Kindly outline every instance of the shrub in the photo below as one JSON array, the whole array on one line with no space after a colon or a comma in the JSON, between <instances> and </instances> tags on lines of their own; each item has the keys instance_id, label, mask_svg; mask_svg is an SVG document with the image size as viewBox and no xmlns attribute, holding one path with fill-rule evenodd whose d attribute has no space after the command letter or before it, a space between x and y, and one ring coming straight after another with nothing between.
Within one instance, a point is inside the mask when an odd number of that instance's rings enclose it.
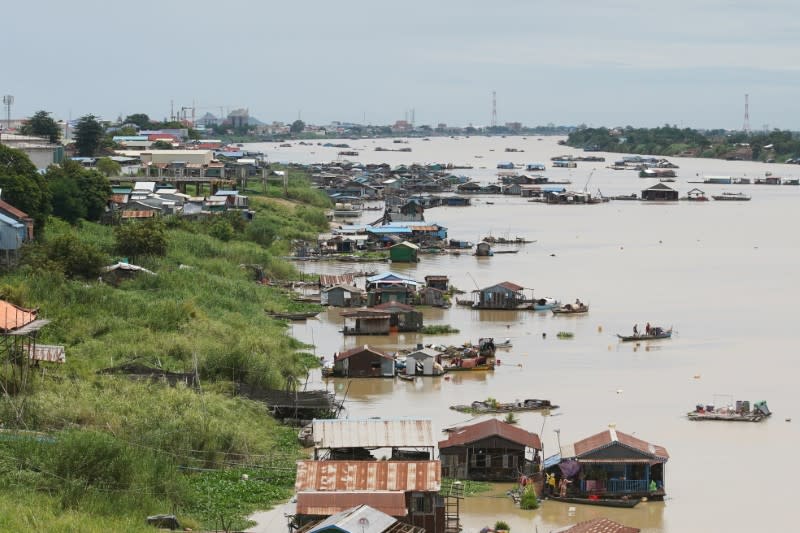
<instances>
[{"instance_id":1,"label":"shrub","mask_svg":"<svg viewBox=\"0 0 800 533\"><path fill-rule=\"evenodd\" d=\"M524 489L521 497L520 504L520 508L524 510L531 510L539 508L539 502L535 492L534 486L532 484L528 484Z\"/></svg>"},{"instance_id":2,"label":"shrub","mask_svg":"<svg viewBox=\"0 0 800 533\"><path fill-rule=\"evenodd\" d=\"M495 524L495 529L496 531L501 530L510 531L510 528L506 522L501 520L497 520Z\"/></svg>"}]
</instances>

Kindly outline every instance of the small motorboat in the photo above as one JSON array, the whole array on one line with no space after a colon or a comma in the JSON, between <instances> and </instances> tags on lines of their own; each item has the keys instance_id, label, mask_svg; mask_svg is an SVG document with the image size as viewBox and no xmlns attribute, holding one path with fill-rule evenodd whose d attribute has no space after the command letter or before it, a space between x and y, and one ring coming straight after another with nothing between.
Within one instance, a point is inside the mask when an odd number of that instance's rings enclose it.
<instances>
[{"instance_id":1,"label":"small motorboat","mask_svg":"<svg viewBox=\"0 0 800 533\"><path fill-rule=\"evenodd\" d=\"M640 499L622 499L600 498L559 497L561 496L550 495L548 499L561 502L600 506L624 508L633 508L639 503Z\"/></svg>"},{"instance_id":2,"label":"small motorboat","mask_svg":"<svg viewBox=\"0 0 800 533\"><path fill-rule=\"evenodd\" d=\"M504 339L506 340L500 343L495 343L495 347L498 349L509 349L513 347L513 345L510 339Z\"/></svg>"},{"instance_id":3,"label":"small motorboat","mask_svg":"<svg viewBox=\"0 0 800 533\"><path fill-rule=\"evenodd\" d=\"M560 301L554 298L548 297L536 299L533 302L533 311L543 311L550 310L557 307L561 305Z\"/></svg>"},{"instance_id":4,"label":"small motorboat","mask_svg":"<svg viewBox=\"0 0 800 533\"><path fill-rule=\"evenodd\" d=\"M672 334L672 326L668 329L664 329L660 327L651 327L651 328L649 333L639 333L628 336L616 334L621 342L641 341L645 341L671 338Z\"/></svg>"}]
</instances>

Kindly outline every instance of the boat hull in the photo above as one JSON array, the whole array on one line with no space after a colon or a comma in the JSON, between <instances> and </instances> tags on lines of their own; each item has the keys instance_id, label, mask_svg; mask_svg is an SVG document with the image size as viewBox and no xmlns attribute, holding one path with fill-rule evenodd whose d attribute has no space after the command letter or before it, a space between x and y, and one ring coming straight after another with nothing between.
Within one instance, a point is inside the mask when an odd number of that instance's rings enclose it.
<instances>
[{"instance_id":1,"label":"boat hull","mask_svg":"<svg viewBox=\"0 0 800 533\"><path fill-rule=\"evenodd\" d=\"M623 508L633 508L639 503L640 499L630 499L626 500L622 499L598 499L584 498L570 497L548 496L549 499L560 502L599 506Z\"/></svg>"},{"instance_id":2,"label":"boat hull","mask_svg":"<svg viewBox=\"0 0 800 533\"><path fill-rule=\"evenodd\" d=\"M648 341L652 340L667 339L671 338L672 333L671 331L666 333L655 335L637 335L625 336L617 334L618 337L621 342Z\"/></svg>"}]
</instances>

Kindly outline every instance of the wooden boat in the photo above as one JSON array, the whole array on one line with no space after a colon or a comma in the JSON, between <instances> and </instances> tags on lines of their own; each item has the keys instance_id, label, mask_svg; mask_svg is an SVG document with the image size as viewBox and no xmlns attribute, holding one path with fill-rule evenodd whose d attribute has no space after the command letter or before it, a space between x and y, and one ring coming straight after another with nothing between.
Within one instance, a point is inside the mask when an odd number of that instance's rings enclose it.
<instances>
[{"instance_id":1,"label":"wooden boat","mask_svg":"<svg viewBox=\"0 0 800 533\"><path fill-rule=\"evenodd\" d=\"M561 314L579 314L588 313L589 307L587 304L582 303L578 302L573 304L567 304L557 307L552 308L551 310L554 315Z\"/></svg>"},{"instance_id":2,"label":"wooden boat","mask_svg":"<svg viewBox=\"0 0 800 533\"><path fill-rule=\"evenodd\" d=\"M519 250L494 250L493 252L495 255L500 254L514 254L518 253Z\"/></svg>"},{"instance_id":3,"label":"wooden boat","mask_svg":"<svg viewBox=\"0 0 800 533\"><path fill-rule=\"evenodd\" d=\"M697 405L695 411L687 413L687 419L694 421L704 421L708 420L713 421L748 422L760 422L771 416L771 412L768 407L766 401L755 402L752 411L749 407L749 402L743 402L739 401L735 408L727 407L716 409L712 406Z\"/></svg>"},{"instance_id":4,"label":"wooden boat","mask_svg":"<svg viewBox=\"0 0 800 533\"><path fill-rule=\"evenodd\" d=\"M667 330L657 327L652 329L650 334L645 333L627 336L617 334L617 335L621 342L644 341L671 338L672 334L672 327Z\"/></svg>"},{"instance_id":5,"label":"wooden boat","mask_svg":"<svg viewBox=\"0 0 800 533\"><path fill-rule=\"evenodd\" d=\"M456 298L456 304L460 306L466 306L471 307L473 306L475 302L473 300L469 299L460 299Z\"/></svg>"},{"instance_id":6,"label":"wooden boat","mask_svg":"<svg viewBox=\"0 0 800 533\"><path fill-rule=\"evenodd\" d=\"M551 495L547 497L552 500L561 502L600 506L624 508L633 508L639 503L640 499L624 499L602 498L591 498L563 497Z\"/></svg>"},{"instance_id":7,"label":"wooden boat","mask_svg":"<svg viewBox=\"0 0 800 533\"><path fill-rule=\"evenodd\" d=\"M500 343L495 343L495 348L498 349L509 349L513 347L513 345L509 339L506 339L504 342Z\"/></svg>"},{"instance_id":8,"label":"wooden boat","mask_svg":"<svg viewBox=\"0 0 800 533\"><path fill-rule=\"evenodd\" d=\"M399 379L412 382L415 381L415 376L401 373L395 375L399 378Z\"/></svg>"},{"instance_id":9,"label":"wooden boat","mask_svg":"<svg viewBox=\"0 0 800 533\"><path fill-rule=\"evenodd\" d=\"M724 192L719 195L712 195L712 198L717 201L750 201L751 197L744 193L736 193Z\"/></svg>"},{"instance_id":10,"label":"wooden boat","mask_svg":"<svg viewBox=\"0 0 800 533\"><path fill-rule=\"evenodd\" d=\"M321 312L317 311L312 312L304 312L290 313L286 312L282 313L275 312L273 313L269 313L269 316L279 319L294 320L305 320L309 318L314 318Z\"/></svg>"},{"instance_id":11,"label":"wooden boat","mask_svg":"<svg viewBox=\"0 0 800 533\"><path fill-rule=\"evenodd\" d=\"M486 414L497 413L506 413L518 411L540 411L545 410L558 409L559 405L553 405L549 400L533 399L525 399L527 400L507 403L489 403L482 401L475 401L468 405L458 405L450 406L450 409L461 412Z\"/></svg>"}]
</instances>

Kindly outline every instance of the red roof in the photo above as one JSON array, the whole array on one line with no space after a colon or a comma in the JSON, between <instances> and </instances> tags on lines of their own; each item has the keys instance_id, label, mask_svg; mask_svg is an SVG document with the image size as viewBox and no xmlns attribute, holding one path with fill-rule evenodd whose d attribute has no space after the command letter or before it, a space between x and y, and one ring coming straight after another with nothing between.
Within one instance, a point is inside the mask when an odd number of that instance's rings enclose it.
<instances>
[{"instance_id":1,"label":"red roof","mask_svg":"<svg viewBox=\"0 0 800 533\"><path fill-rule=\"evenodd\" d=\"M622 525L607 518L596 518L588 521L581 522L568 529L563 530L563 533L639 533L641 529Z\"/></svg>"},{"instance_id":2,"label":"red roof","mask_svg":"<svg viewBox=\"0 0 800 533\"><path fill-rule=\"evenodd\" d=\"M666 459L670 456L662 446L654 445L625 433L613 429L609 429L574 443L574 449L576 457L580 458L582 456L607 447L615 443L618 443L624 446L655 458L661 458Z\"/></svg>"},{"instance_id":3,"label":"red roof","mask_svg":"<svg viewBox=\"0 0 800 533\"><path fill-rule=\"evenodd\" d=\"M0 209L7 212L12 215L20 221L24 221L27 219L31 219L29 215L8 203L0 199Z\"/></svg>"},{"instance_id":4,"label":"red roof","mask_svg":"<svg viewBox=\"0 0 800 533\"><path fill-rule=\"evenodd\" d=\"M530 448L538 449L542 448L540 439L538 435L524 430L515 426L493 418L476 424L462 427L458 430L451 433L447 440L440 441L438 445L440 449L464 445L490 437L497 436L518 444L524 445Z\"/></svg>"},{"instance_id":5,"label":"red roof","mask_svg":"<svg viewBox=\"0 0 800 533\"><path fill-rule=\"evenodd\" d=\"M365 352L373 354L383 358L394 360L393 356L387 353L377 349L373 348L368 345L358 346L349 350L339 353L336 358L337 361L343 359L349 358L357 354L360 354Z\"/></svg>"},{"instance_id":6,"label":"red roof","mask_svg":"<svg viewBox=\"0 0 800 533\"><path fill-rule=\"evenodd\" d=\"M511 282L506 281L498 284L497 285L508 289L514 291L520 291L524 289L524 287L518 285Z\"/></svg>"},{"instance_id":7,"label":"red roof","mask_svg":"<svg viewBox=\"0 0 800 533\"><path fill-rule=\"evenodd\" d=\"M299 492L326 492L349 493L362 491L439 492L441 483L441 465L438 460L424 461L308 461L298 461L295 488Z\"/></svg>"},{"instance_id":8,"label":"red roof","mask_svg":"<svg viewBox=\"0 0 800 533\"><path fill-rule=\"evenodd\" d=\"M297 505L296 510L298 515L330 516L359 505L365 504L391 516L398 517L406 516L408 512L405 501L405 494L401 492L376 492L355 492L341 493L319 492L301 492L297 494Z\"/></svg>"}]
</instances>

